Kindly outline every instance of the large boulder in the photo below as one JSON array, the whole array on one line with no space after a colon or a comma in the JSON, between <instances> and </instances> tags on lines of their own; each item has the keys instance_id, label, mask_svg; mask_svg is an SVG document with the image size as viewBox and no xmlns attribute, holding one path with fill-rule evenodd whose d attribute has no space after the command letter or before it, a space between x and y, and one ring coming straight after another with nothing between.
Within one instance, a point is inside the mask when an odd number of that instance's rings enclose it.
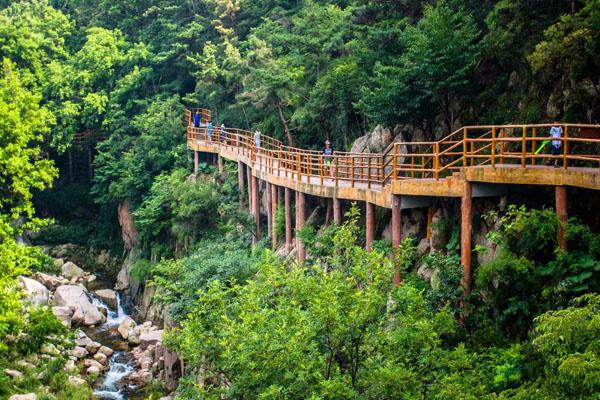
<instances>
[{"instance_id":1,"label":"large boulder","mask_svg":"<svg viewBox=\"0 0 600 400\"><path fill-rule=\"evenodd\" d=\"M377 125L373 131L357 139L354 143L351 149L351 152L356 153L379 153L384 151L392 142L394 138L390 129L381 125Z\"/></svg>"},{"instance_id":2,"label":"large boulder","mask_svg":"<svg viewBox=\"0 0 600 400\"><path fill-rule=\"evenodd\" d=\"M26 300L33 305L41 306L47 305L49 300L49 292L47 288L39 282L35 280L21 276L17 279L27 294Z\"/></svg>"},{"instance_id":3,"label":"large boulder","mask_svg":"<svg viewBox=\"0 0 600 400\"><path fill-rule=\"evenodd\" d=\"M117 281L115 285L115 289L118 290L125 290L129 288L131 283L130 280L130 266L129 264L125 264L121 269L118 274L117 277Z\"/></svg>"},{"instance_id":4,"label":"large boulder","mask_svg":"<svg viewBox=\"0 0 600 400\"><path fill-rule=\"evenodd\" d=\"M55 316L62 324L68 328L71 328L73 312L73 310L69 307L53 306L52 308L52 312Z\"/></svg>"},{"instance_id":5,"label":"large boulder","mask_svg":"<svg viewBox=\"0 0 600 400\"><path fill-rule=\"evenodd\" d=\"M105 322L106 318L104 316L90 301L87 295L84 291L82 287L75 285L66 285L58 287L54 295L54 305L59 306L68 307L74 310L72 320L75 324L86 325L96 325Z\"/></svg>"},{"instance_id":6,"label":"large boulder","mask_svg":"<svg viewBox=\"0 0 600 400\"><path fill-rule=\"evenodd\" d=\"M156 329L149 320L142 324L135 327L129 331L127 339L130 344L137 345L141 344L141 335L147 334Z\"/></svg>"},{"instance_id":7,"label":"large boulder","mask_svg":"<svg viewBox=\"0 0 600 400\"><path fill-rule=\"evenodd\" d=\"M82 347L77 346L71 350L71 355L79 359L81 359L87 357L89 353L86 349Z\"/></svg>"},{"instance_id":8,"label":"large boulder","mask_svg":"<svg viewBox=\"0 0 600 400\"><path fill-rule=\"evenodd\" d=\"M123 338L124 339L128 339L129 333L134 328L135 328L137 324L136 323L132 318L128 317L126 317L119 325L117 329L119 333Z\"/></svg>"},{"instance_id":9,"label":"large boulder","mask_svg":"<svg viewBox=\"0 0 600 400\"><path fill-rule=\"evenodd\" d=\"M111 289L102 289L94 292L98 299L99 299L113 309L116 310L118 306L117 303L117 296L115 291Z\"/></svg>"},{"instance_id":10,"label":"large boulder","mask_svg":"<svg viewBox=\"0 0 600 400\"><path fill-rule=\"evenodd\" d=\"M64 277L70 280L74 278L78 279L84 276L85 272L85 271L72 262L68 261L62 266L61 270Z\"/></svg>"},{"instance_id":11,"label":"large boulder","mask_svg":"<svg viewBox=\"0 0 600 400\"><path fill-rule=\"evenodd\" d=\"M154 345L162 343L164 330L155 330L153 331L145 332L141 334L140 335L140 345L142 348L146 348L150 345Z\"/></svg>"}]
</instances>

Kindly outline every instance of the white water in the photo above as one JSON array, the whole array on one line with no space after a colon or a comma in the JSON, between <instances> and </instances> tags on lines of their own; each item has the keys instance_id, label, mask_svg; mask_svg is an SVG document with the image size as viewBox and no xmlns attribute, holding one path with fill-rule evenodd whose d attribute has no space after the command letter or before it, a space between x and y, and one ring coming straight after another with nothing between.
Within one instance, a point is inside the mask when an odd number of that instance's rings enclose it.
<instances>
[{"instance_id":1,"label":"white water","mask_svg":"<svg viewBox=\"0 0 600 400\"><path fill-rule=\"evenodd\" d=\"M94 396L101 399L112 400L125 400L126 398L122 390L119 386L120 381L134 371L134 367L130 355L125 351L116 351L109 357L109 368L102 378L101 382L97 384L94 390ZM98 332L108 332L111 328L119 325L128 316L121 305L120 295L117 292L117 311L113 310L95 296L91 296L94 305L108 308L107 320L103 325L98 328Z\"/></svg>"}]
</instances>

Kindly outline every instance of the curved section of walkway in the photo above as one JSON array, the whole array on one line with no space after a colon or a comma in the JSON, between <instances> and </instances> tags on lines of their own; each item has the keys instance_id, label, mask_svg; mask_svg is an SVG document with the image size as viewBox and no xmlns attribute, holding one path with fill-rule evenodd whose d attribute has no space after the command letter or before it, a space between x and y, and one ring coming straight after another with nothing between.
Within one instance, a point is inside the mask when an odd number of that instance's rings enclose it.
<instances>
[{"instance_id":1,"label":"curved section of walkway","mask_svg":"<svg viewBox=\"0 0 600 400\"><path fill-rule=\"evenodd\" d=\"M210 111L203 109L187 109L185 114L188 147L195 151L215 153L229 160L240 161L251 167L253 175L268 182L315 196L363 201L391 209L392 194L417 196L460 197L464 195L465 181L493 184L514 184L571 186L599 190L600 186L600 125L562 124L563 136L558 139L549 137L550 124L528 125L467 126L436 142L398 142L390 146L386 152L378 154L361 154L336 151L331 165L326 165L321 152L290 147L275 139L262 134L260 148L255 147L254 132L229 127L222 131L219 127L207 128L206 124L211 118ZM550 154L552 140L561 142L561 152L557 155ZM200 127L193 126L196 111L200 120Z\"/></svg>"}]
</instances>

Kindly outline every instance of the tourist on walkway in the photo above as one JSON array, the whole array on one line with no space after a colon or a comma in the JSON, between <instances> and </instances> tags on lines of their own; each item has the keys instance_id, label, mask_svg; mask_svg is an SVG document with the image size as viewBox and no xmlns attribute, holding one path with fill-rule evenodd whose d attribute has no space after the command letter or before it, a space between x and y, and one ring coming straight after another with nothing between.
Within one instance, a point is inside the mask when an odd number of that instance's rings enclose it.
<instances>
[{"instance_id":1,"label":"tourist on walkway","mask_svg":"<svg viewBox=\"0 0 600 400\"><path fill-rule=\"evenodd\" d=\"M560 138L562 138L563 131L562 127L558 125L559 123L558 121L554 121L555 125L551 127L550 132L550 136L554 139L558 139L560 140L552 140L551 145L551 153L553 156L557 156L561 155L562 141ZM558 158L554 158L554 167L558 167Z\"/></svg>"},{"instance_id":2,"label":"tourist on walkway","mask_svg":"<svg viewBox=\"0 0 600 400\"><path fill-rule=\"evenodd\" d=\"M207 130L208 140L211 141L212 141L212 137L214 129L212 122L213 121L209 121L207 125Z\"/></svg>"},{"instance_id":3,"label":"tourist on walkway","mask_svg":"<svg viewBox=\"0 0 600 400\"><path fill-rule=\"evenodd\" d=\"M254 134L254 143L257 150L261 148L261 131L258 129L257 128Z\"/></svg>"},{"instance_id":4,"label":"tourist on walkway","mask_svg":"<svg viewBox=\"0 0 600 400\"><path fill-rule=\"evenodd\" d=\"M325 166L326 173L332 176L333 178L333 171L331 167L333 163L333 157L334 151L331 146L331 142L328 140L325 141L325 146L322 150L323 158Z\"/></svg>"},{"instance_id":5,"label":"tourist on walkway","mask_svg":"<svg viewBox=\"0 0 600 400\"><path fill-rule=\"evenodd\" d=\"M200 126L200 120L201 122L200 114L197 110L193 118L193 123L195 128L199 128Z\"/></svg>"},{"instance_id":6,"label":"tourist on walkway","mask_svg":"<svg viewBox=\"0 0 600 400\"><path fill-rule=\"evenodd\" d=\"M220 127L220 138L221 142L225 144L227 139L227 135L226 128L223 122Z\"/></svg>"}]
</instances>

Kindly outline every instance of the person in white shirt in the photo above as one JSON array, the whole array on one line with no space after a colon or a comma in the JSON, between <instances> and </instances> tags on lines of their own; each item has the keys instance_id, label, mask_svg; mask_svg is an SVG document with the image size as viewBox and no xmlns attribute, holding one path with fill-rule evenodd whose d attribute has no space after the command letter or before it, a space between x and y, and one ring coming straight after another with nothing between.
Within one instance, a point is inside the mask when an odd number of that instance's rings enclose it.
<instances>
[{"instance_id":1,"label":"person in white shirt","mask_svg":"<svg viewBox=\"0 0 600 400\"><path fill-rule=\"evenodd\" d=\"M550 136L555 139L559 139L562 137L563 131L562 127L558 125L559 123L558 121L554 121L555 125L551 127L550 132ZM551 145L551 154L554 156L558 156L561 154L562 140L552 140ZM558 167L558 160L559 159L555 158L554 165L556 167Z\"/></svg>"}]
</instances>

